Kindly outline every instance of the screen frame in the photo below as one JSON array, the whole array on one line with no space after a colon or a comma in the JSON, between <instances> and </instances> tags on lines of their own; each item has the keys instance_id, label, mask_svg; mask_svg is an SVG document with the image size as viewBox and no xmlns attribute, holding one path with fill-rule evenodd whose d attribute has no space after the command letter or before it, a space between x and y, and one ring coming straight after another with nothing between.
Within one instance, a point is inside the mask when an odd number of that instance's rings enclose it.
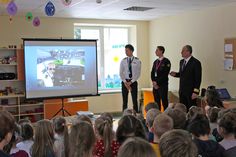
<instances>
[{"instance_id":1,"label":"screen frame","mask_svg":"<svg viewBox=\"0 0 236 157\"><path fill-rule=\"evenodd\" d=\"M96 96L100 96L98 89L98 63L97 58L98 60L97 53L97 40L95 39L61 39L63 38L59 39L48 38L50 39L44 38L22 38L23 42L24 56L25 59L25 42L28 41L49 41L54 42L52 41L59 42L91 42L95 42L96 50L96 58L95 62L96 66L96 85L97 83L96 90L96 94L85 94L73 95L56 96L40 97L27 97L26 78L26 73L24 69L24 74L25 80L24 78L25 94L25 99L30 100L38 100L51 99L55 99L59 98L62 99L66 98L83 97ZM26 62L24 58L24 67L26 70Z\"/></svg>"}]
</instances>

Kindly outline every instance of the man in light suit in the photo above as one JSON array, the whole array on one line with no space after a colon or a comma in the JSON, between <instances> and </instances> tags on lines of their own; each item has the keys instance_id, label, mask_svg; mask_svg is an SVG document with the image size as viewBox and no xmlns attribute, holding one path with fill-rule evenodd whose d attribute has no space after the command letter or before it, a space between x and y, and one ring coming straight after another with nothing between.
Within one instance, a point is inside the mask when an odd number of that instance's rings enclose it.
<instances>
[{"instance_id":1,"label":"man in light suit","mask_svg":"<svg viewBox=\"0 0 236 157\"><path fill-rule=\"evenodd\" d=\"M181 53L183 58L180 62L179 72L171 72L170 75L174 77L178 77L180 78L179 93L179 97L180 103L182 103L186 105L187 109L188 109L192 106L196 106L196 99L198 96L201 83L202 71L201 62L192 56L192 47L189 45L185 45L183 48Z\"/></svg>"}]
</instances>

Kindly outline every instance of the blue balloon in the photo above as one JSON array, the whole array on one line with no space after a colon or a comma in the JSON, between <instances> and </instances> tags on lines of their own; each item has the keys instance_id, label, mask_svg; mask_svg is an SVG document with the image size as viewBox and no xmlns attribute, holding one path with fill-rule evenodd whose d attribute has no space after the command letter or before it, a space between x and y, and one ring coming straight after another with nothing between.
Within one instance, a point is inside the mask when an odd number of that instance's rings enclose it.
<instances>
[{"instance_id":1,"label":"blue balloon","mask_svg":"<svg viewBox=\"0 0 236 157\"><path fill-rule=\"evenodd\" d=\"M47 16L53 16L55 13L55 7L51 1L50 1L46 4L45 8L45 12Z\"/></svg>"}]
</instances>

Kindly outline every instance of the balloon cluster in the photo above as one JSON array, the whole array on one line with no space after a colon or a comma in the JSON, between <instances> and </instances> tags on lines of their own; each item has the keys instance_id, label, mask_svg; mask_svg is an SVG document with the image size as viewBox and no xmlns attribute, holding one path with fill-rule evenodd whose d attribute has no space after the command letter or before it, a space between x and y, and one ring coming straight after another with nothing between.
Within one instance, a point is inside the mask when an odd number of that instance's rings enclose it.
<instances>
[{"instance_id":1,"label":"balloon cluster","mask_svg":"<svg viewBox=\"0 0 236 157\"><path fill-rule=\"evenodd\" d=\"M0 3L5 4L7 4L6 11L7 9L7 12L10 16L9 21L12 22L13 20L13 15L14 17L17 13L18 8L15 2L13 1L15 0L0 0ZM25 15L26 22L27 21L31 21L33 20L32 24L36 27L40 25L40 21L39 17L34 17L33 19L33 15L32 12L27 12ZM45 9L45 14L48 16L53 16L55 13L56 9L54 5L50 0L46 5L44 11ZM65 6L69 6L71 4L72 0L61 0L62 2Z\"/></svg>"}]
</instances>

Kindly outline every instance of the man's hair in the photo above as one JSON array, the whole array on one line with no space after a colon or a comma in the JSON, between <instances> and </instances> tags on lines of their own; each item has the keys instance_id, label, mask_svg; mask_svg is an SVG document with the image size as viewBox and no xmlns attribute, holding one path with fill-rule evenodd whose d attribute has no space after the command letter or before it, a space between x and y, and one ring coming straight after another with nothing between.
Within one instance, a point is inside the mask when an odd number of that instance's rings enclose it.
<instances>
[{"instance_id":1,"label":"man's hair","mask_svg":"<svg viewBox=\"0 0 236 157\"><path fill-rule=\"evenodd\" d=\"M151 109L147 112L146 117L146 122L149 128L150 126L150 129L153 125L154 120L157 115L161 114L161 112L157 109L153 109L155 108Z\"/></svg>"},{"instance_id":2,"label":"man's hair","mask_svg":"<svg viewBox=\"0 0 236 157\"><path fill-rule=\"evenodd\" d=\"M134 47L130 44L128 44L124 47L128 49L129 49L133 52L134 51Z\"/></svg>"},{"instance_id":3,"label":"man's hair","mask_svg":"<svg viewBox=\"0 0 236 157\"><path fill-rule=\"evenodd\" d=\"M172 129L173 129L174 123L173 125L173 121L171 117L164 113L157 115L155 119L154 120L153 124L154 134L160 138L164 133Z\"/></svg>"},{"instance_id":4,"label":"man's hair","mask_svg":"<svg viewBox=\"0 0 236 157\"><path fill-rule=\"evenodd\" d=\"M191 136L188 132L180 129L174 129L163 134L160 140L160 152L162 157L196 157L198 152L197 148L193 141L192 142Z\"/></svg>"},{"instance_id":5,"label":"man's hair","mask_svg":"<svg viewBox=\"0 0 236 157\"><path fill-rule=\"evenodd\" d=\"M165 48L162 46L157 46L157 50L158 48L162 53L163 55L165 51Z\"/></svg>"},{"instance_id":6,"label":"man's hair","mask_svg":"<svg viewBox=\"0 0 236 157\"><path fill-rule=\"evenodd\" d=\"M148 112L148 110L149 110L153 108L158 109L159 111L159 107L157 103L155 102L149 102L145 107L145 111Z\"/></svg>"},{"instance_id":7,"label":"man's hair","mask_svg":"<svg viewBox=\"0 0 236 157\"><path fill-rule=\"evenodd\" d=\"M188 45L185 45L186 49L190 52L191 55L192 53L192 46Z\"/></svg>"},{"instance_id":8,"label":"man's hair","mask_svg":"<svg viewBox=\"0 0 236 157\"><path fill-rule=\"evenodd\" d=\"M169 109L166 113L173 119L174 125L174 129L184 129L186 124L186 113L183 112L177 109Z\"/></svg>"},{"instance_id":9,"label":"man's hair","mask_svg":"<svg viewBox=\"0 0 236 157\"><path fill-rule=\"evenodd\" d=\"M150 144L145 140L141 138L137 137L131 137L133 138L128 138L122 145L119 149L118 153L118 157L156 157L156 154L154 150Z\"/></svg>"}]
</instances>

